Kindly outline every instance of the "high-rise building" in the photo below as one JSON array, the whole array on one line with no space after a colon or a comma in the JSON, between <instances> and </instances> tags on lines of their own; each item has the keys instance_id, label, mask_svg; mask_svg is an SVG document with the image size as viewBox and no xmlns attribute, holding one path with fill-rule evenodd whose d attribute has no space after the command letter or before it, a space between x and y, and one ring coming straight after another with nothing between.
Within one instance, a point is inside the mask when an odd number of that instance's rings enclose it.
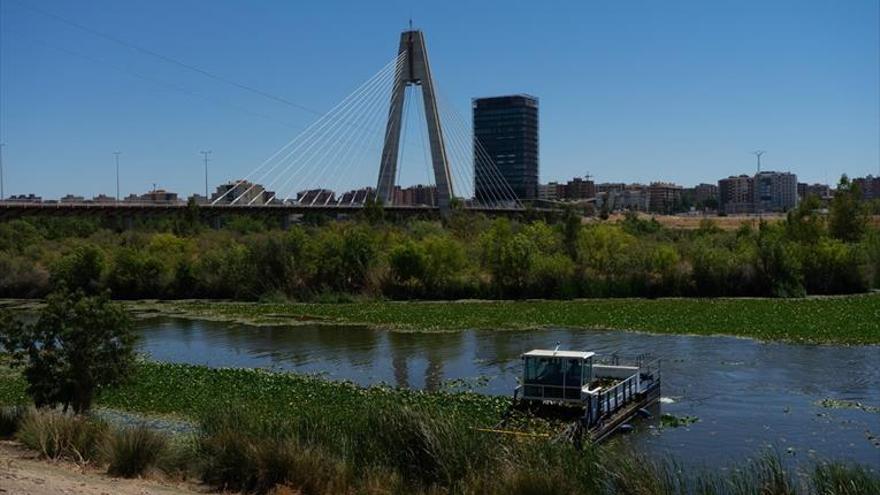
<instances>
[{"instance_id":1,"label":"high-rise building","mask_svg":"<svg viewBox=\"0 0 880 495\"><path fill-rule=\"evenodd\" d=\"M717 185L701 183L694 187L694 194L693 198L695 203L699 205L704 205L709 202L717 201L718 195L718 190Z\"/></svg>"},{"instance_id":2,"label":"high-rise building","mask_svg":"<svg viewBox=\"0 0 880 495\"><path fill-rule=\"evenodd\" d=\"M648 188L649 204L649 210L653 212L670 214L674 212L681 204L682 187L676 184L661 182L652 182Z\"/></svg>"},{"instance_id":3,"label":"high-rise building","mask_svg":"<svg viewBox=\"0 0 880 495\"><path fill-rule=\"evenodd\" d=\"M538 99L532 96L521 94L504 96L473 99L473 124L475 140L474 149L474 187L476 200L485 203L498 202L500 188L505 187L499 179L503 178L519 200L532 200L538 197L539 156L538 129Z\"/></svg>"},{"instance_id":4,"label":"high-rise building","mask_svg":"<svg viewBox=\"0 0 880 495\"><path fill-rule=\"evenodd\" d=\"M742 175L719 180L718 186L719 194L719 211L729 214L744 214L774 212L785 212L797 206L798 198L798 187L796 175L789 172L762 171L753 176Z\"/></svg>"},{"instance_id":5,"label":"high-rise building","mask_svg":"<svg viewBox=\"0 0 880 495\"><path fill-rule=\"evenodd\" d=\"M437 203L437 188L433 185L425 185L419 184L403 188L396 185L393 191L393 205L418 206L435 206Z\"/></svg>"},{"instance_id":6,"label":"high-rise building","mask_svg":"<svg viewBox=\"0 0 880 495\"><path fill-rule=\"evenodd\" d=\"M546 201L556 201L564 198L565 185L554 182L550 182L546 184L539 184L538 189L538 199Z\"/></svg>"},{"instance_id":7,"label":"high-rise building","mask_svg":"<svg viewBox=\"0 0 880 495\"><path fill-rule=\"evenodd\" d=\"M746 175L732 176L718 181L719 201L719 211L728 214L746 214L754 212L754 179Z\"/></svg>"},{"instance_id":8,"label":"high-rise building","mask_svg":"<svg viewBox=\"0 0 880 495\"><path fill-rule=\"evenodd\" d=\"M863 198L865 201L876 199L880 199L880 176L876 177L869 175L864 178L856 178L852 180L853 184L858 185L861 190Z\"/></svg>"},{"instance_id":9,"label":"high-rise building","mask_svg":"<svg viewBox=\"0 0 880 495\"><path fill-rule=\"evenodd\" d=\"M811 196L815 196L823 200L830 199L832 194L831 187L826 184L814 183L815 184L799 183L797 184L798 191L798 197L800 202Z\"/></svg>"},{"instance_id":10,"label":"high-rise building","mask_svg":"<svg viewBox=\"0 0 880 495\"><path fill-rule=\"evenodd\" d=\"M582 178L576 177L567 182L565 189L565 198L569 200L578 200L594 198L596 195L596 188L594 182L587 178Z\"/></svg>"},{"instance_id":11,"label":"high-rise building","mask_svg":"<svg viewBox=\"0 0 880 495\"><path fill-rule=\"evenodd\" d=\"M796 207L798 198L797 189L797 179L795 174L787 172L761 171L755 175L754 180L755 207L758 212L784 212Z\"/></svg>"}]
</instances>

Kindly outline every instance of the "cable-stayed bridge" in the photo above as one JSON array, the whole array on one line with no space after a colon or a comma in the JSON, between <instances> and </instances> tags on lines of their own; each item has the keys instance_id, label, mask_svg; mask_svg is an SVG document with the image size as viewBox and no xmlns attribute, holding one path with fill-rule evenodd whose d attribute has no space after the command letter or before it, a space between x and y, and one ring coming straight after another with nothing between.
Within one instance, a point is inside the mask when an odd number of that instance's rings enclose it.
<instances>
[{"instance_id":1,"label":"cable-stayed bridge","mask_svg":"<svg viewBox=\"0 0 880 495\"><path fill-rule=\"evenodd\" d=\"M474 136L469 120L461 115L442 94L432 74L423 31L410 29L401 33L397 54L374 74L299 134L242 177L227 181L201 207L216 212L263 212L275 214L292 214L313 211L331 214L355 212L371 202L381 202L384 208L406 214L416 214L436 211L443 215L456 208L503 214L522 212L523 206L489 154ZM101 213L124 212L128 214L175 211L185 205L129 202L35 204L4 202L0 204L0 215L52 213ZM424 194L415 202L400 184L401 172L418 160L407 159L404 149L415 141L421 142L426 185L419 188ZM409 119L414 117L419 131L417 136L406 135ZM378 169L374 183L357 183L358 178Z\"/></svg>"}]
</instances>

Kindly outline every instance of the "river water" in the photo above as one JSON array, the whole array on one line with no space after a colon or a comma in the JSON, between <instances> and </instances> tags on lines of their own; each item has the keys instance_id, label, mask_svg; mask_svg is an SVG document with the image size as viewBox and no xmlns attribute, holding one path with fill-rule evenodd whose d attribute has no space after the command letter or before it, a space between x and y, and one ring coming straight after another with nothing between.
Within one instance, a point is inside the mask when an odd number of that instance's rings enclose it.
<instances>
[{"instance_id":1,"label":"river water","mask_svg":"<svg viewBox=\"0 0 880 495\"><path fill-rule=\"evenodd\" d=\"M520 354L534 348L553 348L558 341L563 349L594 351L601 354L650 352L662 359L662 413L696 417L698 421L682 428L661 427L657 419L638 422L635 433L617 437L614 441L685 463L724 467L773 449L794 462L818 459L854 460L880 470L880 346L825 346L766 343L740 338L658 335L631 332L558 329L522 331L469 331L445 333L407 333L338 326L258 327L231 323L162 318L139 321L140 350L154 360L222 367L250 367L318 374L332 380L349 380L365 385L381 383L429 390L463 388L490 394L511 395L520 371Z\"/></svg>"}]
</instances>

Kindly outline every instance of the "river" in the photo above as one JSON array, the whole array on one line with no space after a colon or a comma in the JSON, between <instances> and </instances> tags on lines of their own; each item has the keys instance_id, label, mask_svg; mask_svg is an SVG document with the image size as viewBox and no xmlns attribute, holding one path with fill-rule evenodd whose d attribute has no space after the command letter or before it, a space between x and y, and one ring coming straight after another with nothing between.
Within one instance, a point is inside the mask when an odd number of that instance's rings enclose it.
<instances>
[{"instance_id":1,"label":"river","mask_svg":"<svg viewBox=\"0 0 880 495\"><path fill-rule=\"evenodd\" d=\"M520 371L520 354L534 348L553 348L558 341L563 349L632 354L651 352L662 360L662 413L699 419L686 427L661 427L657 419L638 422L636 431L613 441L689 464L725 467L770 448L796 463L814 458L852 460L880 469L880 346L793 345L727 337L659 335L632 332L559 329L520 331L468 331L444 333L405 333L344 326L259 327L232 323L163 318L139 320L140 350L154 360L222 367L249 367L317 374L333 380L349 380L364 385L381 383L422 389L469 389L488 394L511 395Z\"/></svg>"}]
</instances>

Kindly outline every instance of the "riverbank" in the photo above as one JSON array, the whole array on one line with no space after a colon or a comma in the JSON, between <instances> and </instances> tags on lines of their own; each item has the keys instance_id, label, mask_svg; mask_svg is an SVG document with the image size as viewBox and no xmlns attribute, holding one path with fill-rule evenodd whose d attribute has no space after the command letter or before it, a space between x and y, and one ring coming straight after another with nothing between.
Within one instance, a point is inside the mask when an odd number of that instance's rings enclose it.
<instances>
[{"instance_id":1,"label":"riverbank","mask_svg":"<svg viewBox=\"0 0 880 495\"><path fill-rule=\"evenodd\" d=\"M470 329L534 329L554 327L640 331L663 334L723 335L793 343L851 345L880 344L880 292L863 295L790 299L745 298L739 299L595 299L564 301L546 300L511 301L399 302L386 301L322 304L288 303L243 303L204 301L145 301L130 303L130 307L142 317L155 315L238 322L257 325L336 324L361 325L402 331L437 332Z\"/></svg>"},{"instance_id":2,"label":"riverbank","mask_svg":"<svg viewBox=\"0 0 880 495\"><path fill-rule=\"evenodd\" d=\"M479 431L500 419L510 399L466 393L430 393L381 387L364 388L309 376L240 369L213 369L196 366L140 362L129 382L115 389L100 391L96 403L99 407L190 420L196 429L174 453L171 465L164 466L187 479L199 479L214 489L264 491L279 483L301 493L619 493L650 494L692 492L698 485L703 493L731 493L731 487L743 488L739 493L867 493L880 487L880 481L873 467L809 461L793 466L771 453L756 451L754 459L725 469L689 468L627 449L587 446L582 450L538 436L512 437ZM27 404L24 380L0 364L0 405ZM530 432L551 431L549 424L521 416L513 426Z\"/></svg>"},{"instance_id":3,"label":"riverbank","mask_svg":"<svg viewBox=\"0 0 880 495\"><path fill-rule=\"evenodd\" d=\"M130 495L179 495L204 493L203 489L193 484L182 482L171 482L152 479L122 479L106 475L102 470L67 461L57 461L49 462L38 459L35 452L24 448L18 443L0 440L0 493L36 495L54 495L63 493L69 495L92 495L107 494Z\"/></svg>"}]
</instances>

